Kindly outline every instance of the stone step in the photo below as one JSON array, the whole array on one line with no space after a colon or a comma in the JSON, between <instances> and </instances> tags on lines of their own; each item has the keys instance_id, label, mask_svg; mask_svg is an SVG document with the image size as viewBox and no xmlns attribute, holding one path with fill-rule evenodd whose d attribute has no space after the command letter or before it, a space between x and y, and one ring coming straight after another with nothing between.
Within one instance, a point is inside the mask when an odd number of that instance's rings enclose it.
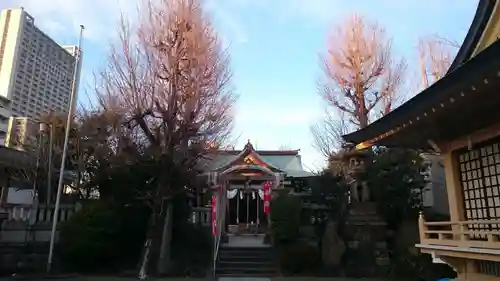
<instances>
[{"instance_id":1,"label":"stone step","mask_svg":"<svg viewBox=\"0 0 500 281\"><path fill-rule=\"evenodd\" d=\"M236 248L232 247L221 247L216 268L216 276L237 277L270 277L276 275L276 268L274 264L273 253L271 248L253 247L254 248L244 247L240 247Z\"/></svg>"},{"instance_id":2,"label":"stone step","mask_svg":"<svg viewBox=\"0 0 500 281\"><path fill-rule=\"evenodd\" d=\"M271 278L275 276L273 275L271 276L267 274L253 274L247 275L229 274L221 274L220 276L219 274L217 280L220 281L271 281Z\"/></svg>"},{"instance_id":3,"label":"stone step","mask_svg":"<svg viewBox=\"0 0 500 281\"><path fill-rule=\"evenodd\" d=\"M220 268L216 270L216 276L225 276L229 275L236 276L264 276L268 277L275 276L277 271L273 268L250 268L246 267L244 268Z\"/></svg>"},{"instance_id":4,"label":"stone step","mask_svg":"<svg viewBox=\"0 0 500 281\"><path fill-rule=\"evenodd\" d=\"M232 256L234 257L228 256L219 256L219 257L218 261L222 263L225 262L247 262L263 263L268 262L266 263L271 263L275 260L272 256L268 257L264 257L246 256Z\"/></svg>"},{"instance_id":5,"label":"stone step","mask_svg":"<svg viewBox=\"0 0 500 281\"><path fill-rule=\"evenodd\" d=\"M235 247L220 245L222 246L218 249L221 251L233 253L266 253L271 252L271 247Z\"/></svg>"},{"instance_id":6,"label":"stone step","mask_svg":"<svg viewBox=\"0 0 500 281\"><path fill-rule=\"evenodd\" d=\"M272 267L273 262L272 260L266 261L259 260L251 261L241 261L243 260L235 261L231 260L225 261L220 261L219 259L219 267L223 268L230 267L236 268L249 267L256 267L254 268L261 267L266 267L271 265Z\"/></svg>"},{"instance_id":7,"label":"stone step","mask_svg":"<svg viewBox=\"0 0 500 281\"><path fill-rule=\"evenodd\" d=\"M242 256L247 257L247 256L254 257L272 257L273 253L270 251L261 252L257 251L229 251L219 250L219 257L225 257L223 256L234 257L238 257Z\"/></svg>"},{"instance_id":8,"label":"stone step","mask_svg":"<svg viewBox=\"0 0 500 281\"><path fill-rule=\"evenodd\" d=\"M228 276L226 277L220 277L216 280L219 281L270 281L272 280L268 277L257 277L259 276L253 277L234 277Z\"/></svg>"}]
</instances>

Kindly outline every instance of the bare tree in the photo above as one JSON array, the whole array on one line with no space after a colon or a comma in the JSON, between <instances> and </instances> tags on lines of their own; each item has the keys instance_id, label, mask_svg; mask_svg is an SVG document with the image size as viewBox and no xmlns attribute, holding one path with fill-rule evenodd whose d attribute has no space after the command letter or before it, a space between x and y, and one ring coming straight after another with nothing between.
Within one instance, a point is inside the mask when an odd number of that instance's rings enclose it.
<instances>
[{"instance_id":1,"label":"bare tree","mask_svg":"<svg viewBox=\"0 0 500 281\"><path fill-rule=\"evenodd\" d=\"M420 66L421 88L427 88L445 75L449 68L455 56L457 51L460 47L460 44L451 40L435 35L430 36L426 36L419 39L417 46L420 62Z\"/></svg>"},{"instance_id":2,"label":"bare tree","mask_svg":"<svg viewBox=\"0 0 500 281\"><path fill-rule=\"evenodd\" d=\"M335 28L329 42L327 54L322 56L322 61L324 74L319 83L319 91L324 100L332 107L345 113L350 122L359 128L367 127L378 105L383 105L380 111L387 113L395 106L394 101L403 82L403 78L406 68L406 62L402 59L397 60L392 52L392 41L387 35L384 29L374 22L370 22L358 15L354 15Z\"/></svg>"},{"instance_id":3,"label":"bare tree","mask_svg":"<svg viewBox=\"0 0 500 281\"><path fill-rule=\"evenodd\" d=\"M339 150L342 146L343 142L342 135L348 133L348 129L349 127L345 119L342 115L336 116L330 113L326 113L325 118L317 123L311 127L311 132L313 136L314 140L313 146L328 160L332 154Z\"/></svg>"},{"instance_id":4,"label":"bare tree","mask_svg":"<svg viewBox=\"0 0 500 281\"><path fill-rule=\"evenodd\" d=\"M232 111L235 100L230 83L231 76L228 53L223 49L210 20L197 0L149 0L142 8L138 29L131 28L126 19L122 19L120 33L120 44L114 46L110 54L107 69L100 74L100 83L96 90L102 107L106 110L120 113L123 118L123 129L135 133L133 141L153 152L159 163L160 171L154 180L157 184L155 191L149 197L152 210L141 263L140 277L145 278L148 272L159 270L163 274L168 264L172 213L171 205L164 202L183 186L173 186L170 181L172 165L186 169L192 168L197 160L210 149L215 149L226 140L230 132L233 119ZM192 152L193 144L199 144L196 157Z\"/></svg>"},{"instance_id":5,"label":"bare tree","mask_svg":"<svg viewBox=\"0 0 500 281\"><path fill-rule=\"evenodd\" d=\"M292 146L288 143L289 144L284 144L280 145L280 148L279 146L278 150L283 151L290 151L292 150Z\"/></svg>"},{"instance_id":6,"label":"bare tree","mask_svg":"<svg viewBox=\"0 0 500 281\"><path fill-rule=\"evenodd\" d=\"M385 30L376 23L368 21L363 17L355 14L334 28L328 43L327 53L320 56L323 69L323 74L318 84L318 91L327 104L327 118L312 128L316 147L324 156L329 157L342 144L341 135L347 133L349 129L357 129L366 127L372 119L388 113L400 102L400 92L407 66L404 59L397 59L392 50L392 40L387 35ZM338 112L340 113L337 120L333 114Z\"/></svg>"}]
</instances>

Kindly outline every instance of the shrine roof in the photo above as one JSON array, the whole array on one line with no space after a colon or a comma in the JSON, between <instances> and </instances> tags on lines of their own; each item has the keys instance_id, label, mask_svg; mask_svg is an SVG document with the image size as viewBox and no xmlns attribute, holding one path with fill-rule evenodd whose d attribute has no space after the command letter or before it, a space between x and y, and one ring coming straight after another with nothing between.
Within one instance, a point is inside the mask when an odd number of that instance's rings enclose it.
<instances>
[{"instance_id":1,"label":"shrine roof","mask_svg":"<svg viewBox=\"0 0 500 281\"><path fill-rule=\"evenodd\" d=\"M452 140L463 135L488 126L497 121L500 117L497 113L500 105L500 96L496 94L496 90L500 84L500 80L498 76L500 61L500 41L497 41L468 62L444 77L390 113L362 129L343 136L345 141L356 144L360 148L365 148L374 145L393 146L424 149L432 148L428 141L443 142Z\"/></svg>"},{"instance_id":2,"label":"shrine roof","mask_svg":"<svg viewBox=\"0 0 500 281\"><path fill-rule=\"evenodd\" d=\"M264 162L272 168L283 172L292 177L306 177L313 176L314 174L303 169L301 158L298 150L253 150L253 147L248 143L243 150L219 150L216 154L211 156L211 160L206 163L206 171L212 171L221 169L221 168L229 166L240 158L243 154L253 152Z\"/></svg>"},{"instance_id":3,"label":"shrine roof","mask_svg":"<svg viewBox=\"0 0 500 281\"><path fill-rule=\"evenodd\" d=\"M493 113L497 111L497 107L500 102L495 91L499 83L498 76L499 66L500 41L496 41L475 56L473 54L480 40L498 1L481 0L478 6L474 20L464 42L451 66L444 77L403 104L388 114L374 122L365 128L343 136L345 141L356 144L360 148L375 145L394 146L426 149L432 147L428 142L437 141L448 141L470 131L476 130L499 119Z\"/></svg>"},{"instance_id":4,"label":"shrine roof","mask_svg":"<svg viewBox=\"0 0 500 281\"><path fill-rule=\"evenodd\" d=\"M498 1L499 0L480 0L474 17L468 32L456 56L447 72L449 73L455 70L469 59L472 55L475 50L477 45L481 39L481 38L491 16Z\"/></svg>"}]
</instances>

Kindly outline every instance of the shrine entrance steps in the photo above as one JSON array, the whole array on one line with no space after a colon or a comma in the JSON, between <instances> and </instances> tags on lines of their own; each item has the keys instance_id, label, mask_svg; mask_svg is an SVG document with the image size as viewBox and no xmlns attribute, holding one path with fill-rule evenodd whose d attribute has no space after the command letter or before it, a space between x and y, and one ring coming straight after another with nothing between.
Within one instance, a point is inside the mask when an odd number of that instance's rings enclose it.
<instances>
[{"instance_id":1,"label":"shrine entrance steps","mask_svg":"<svg viewBox=\"0 0 500 281\"><path fill-rule=\"evenodd\" d=\"M236 235L234 236L229 236L228 243L221 244L219 251L219 255L216 267L216 277L271 277L276 276L277 271L275 267L272 247L263 243L263 235Z\"/></svg>"}]
</instances>

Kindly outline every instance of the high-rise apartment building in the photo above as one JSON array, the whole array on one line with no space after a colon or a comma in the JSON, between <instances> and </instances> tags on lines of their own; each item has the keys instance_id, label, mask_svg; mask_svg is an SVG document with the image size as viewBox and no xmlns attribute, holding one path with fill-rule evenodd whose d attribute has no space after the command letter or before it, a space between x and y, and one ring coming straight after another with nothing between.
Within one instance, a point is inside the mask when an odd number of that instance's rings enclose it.
<instances>
[{"instance_id":1,"label":"high-rise apartment building","mask_svg":"<svg viewBox=\"0 0 500 281\"><path fill-rule=\"evenodd\" d=\"M22 8L3 10L0 15L0 138L5 134L9 117L26 117L35 121L39 120L41 116L48 112L68 112L72 85L75 68L77 46L60 46L35 25L35 19ZM78 83L81 63L79 64L77 79Z\"/></svg>"}]
</instances>

